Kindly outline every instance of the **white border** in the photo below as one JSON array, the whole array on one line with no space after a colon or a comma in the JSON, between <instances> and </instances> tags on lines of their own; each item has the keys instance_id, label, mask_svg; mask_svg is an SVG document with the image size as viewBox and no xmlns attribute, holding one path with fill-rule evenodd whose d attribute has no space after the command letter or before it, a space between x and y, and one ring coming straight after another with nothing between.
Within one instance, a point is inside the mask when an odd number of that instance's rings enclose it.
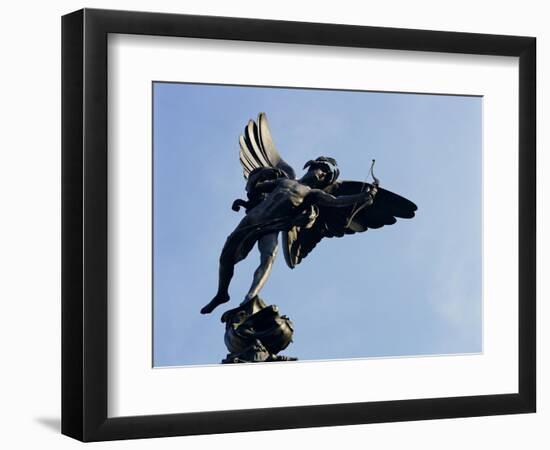
<instances>
[{"instance_id":1,"label":"white border","mask_svg":"<svg viewBox=\"0 0 550 450\"><path fill-rule=\"evenodd\" d=\"M333 48L329 47L140 36L110 35L108 44L109 140L109 386L108 413L110 417L135 415L401 399L507 393L518 392L518 233L517 184L518 162L518 59L510 57L493 57L415 52ZM483 170L483 298L484 353L480 355L369 359L317 362L152 369L151 301L151 80L330 88L484 95ZM250 386L250 380L262 392L234 396L234 386Z\"/></svg>"}]
</instances>

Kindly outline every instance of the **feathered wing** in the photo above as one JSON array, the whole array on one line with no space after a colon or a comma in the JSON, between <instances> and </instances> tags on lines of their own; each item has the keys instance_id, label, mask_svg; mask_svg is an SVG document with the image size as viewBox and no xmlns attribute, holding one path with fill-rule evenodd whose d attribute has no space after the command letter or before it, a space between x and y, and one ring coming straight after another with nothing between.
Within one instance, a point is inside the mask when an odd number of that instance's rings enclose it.
<instances>
[{"instance_id":1,"label":"feathered wing","mask_svg":"<svg viewBox=\"0 0 550 450\"><path fill-rule=\"evenodd\" d=\"M282 159L276 148L270 131L268 122L265 113L260 113L257 122L250 120L246 126L243 133L239 138L240 150L239 157L243 170L244 177L248 178L249 174L255 169L263 167L271 167L280 169L286 173L289 178L295 179L295 172L291 166Z\"/></svg>"},{"instance_id":2,"label":"feathered wing","mask_svg":"<svg viewBox=\"0 0 550 450\"><path fill-rule=\"evenodd\" d=\"M346 207L319 207L318 217L311 228L304 228L294 227L288 232L283 235L283 249L286 262L289 267L293 268L303 260L324 237L341 237L347 234L366 231L370 228L375 229L396 223L397 218L408 219L414 217L417 206L412 202L394 193L381 188L378 188L373 204L360 210L361 205L359 204ZM341 181L333 184L326 188L326 192L337 197L340 196L357 194L371 187L368 183L352 181ZM358 210L351 221L348 226L349 218Z\"/></svg>"}]
</instances>

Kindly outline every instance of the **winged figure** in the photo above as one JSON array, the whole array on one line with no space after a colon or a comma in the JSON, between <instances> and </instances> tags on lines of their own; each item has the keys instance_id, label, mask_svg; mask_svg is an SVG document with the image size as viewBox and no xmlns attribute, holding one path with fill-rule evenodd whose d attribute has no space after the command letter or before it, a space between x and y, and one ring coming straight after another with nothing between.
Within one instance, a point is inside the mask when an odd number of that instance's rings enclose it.
<instances>
[{"instance_id":1,"label":"winged figure","mask_svg":"<svg viewBox=\"0 0 550 450\"><path fill-rule=\"evenodd\" d=\"M373 176L375 182L338 181L339 173L336 160L330 157L322 156L307 162L304 166L305 174L298 180L293 168L282 159L274 144L265 113L260 113L256 122L250 119L239 139L240 148L239 157L246 183L247 200L238 199L234 201L232 209L237 211L244 206L246 215L227 239L220 255L218 292L214 297L200 312L207 315L219 305L229 301L228 289L237 263L247 257L256 243L260 253L260 264L255 271L252 284L242 304L255 298L269 277L278 249L278 235L282 232L282 244L285 261L292 270L303 261L323 238L339 237L395 224L398 218L409 219L414 217L417 206L412 202L394 193L379 187L379 181Z\"/></svg>"}]
</instances>

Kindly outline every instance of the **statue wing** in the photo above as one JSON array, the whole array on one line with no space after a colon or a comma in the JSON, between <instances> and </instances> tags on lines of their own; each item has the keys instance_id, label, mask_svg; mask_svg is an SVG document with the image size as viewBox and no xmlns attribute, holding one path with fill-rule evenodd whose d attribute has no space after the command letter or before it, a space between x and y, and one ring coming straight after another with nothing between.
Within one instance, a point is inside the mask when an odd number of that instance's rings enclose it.
<instances>
[{"instance_id":1,"label":"statue wing","mask_svg":"<svg viewBox=\"0 0 550 450\"><path fill-rule=\"evenodd\" d=\"M291 166L282 159L276 148L270 132L268 121L265 113L260 113L257 122L250 120L239 139L240 149L239 157L245 178L255 169L263 167L269 167L281 169L290 179L295 179L295 172Z\"/></svg>"},{"instance_id":2,"label":"statue wing","mask_svg":"<svg viewBox=\"0 0 550 450\"><path fill-rule=\"evenodd\" d=\"M409 200L385 189L378 188L373 204L360 210L361 204L344 207L325 207L318 206L318 215L313 225L309 228L301 228L296 226L283 235L283 249L286 262L289 267L293 268L301 262L315 247L323 238L340 237L349 234L366 231L370 228L375 229L396 223L397 218L409 219L414 217L417 206ZM372 186L367 183L352 181L340 181L329 186L324 190L334 196L350 195L357 194ZM354 215L348 227L348 222L355 211L359 211Z\"/></svg>"}]
</instances>

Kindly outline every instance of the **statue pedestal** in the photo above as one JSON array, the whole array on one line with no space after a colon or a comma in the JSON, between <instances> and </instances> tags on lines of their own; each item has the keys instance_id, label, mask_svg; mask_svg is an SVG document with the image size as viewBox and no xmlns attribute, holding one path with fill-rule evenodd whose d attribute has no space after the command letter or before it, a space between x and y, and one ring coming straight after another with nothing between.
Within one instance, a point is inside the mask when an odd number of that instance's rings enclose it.
<instances>
[{"instance_id":1,"label":"statue pedestal","mask_svg":"<svg viewBox=\"0 0 550 450\"><path fill-rule=\"evenodd\" d=\"M267 362L272 361L294 361L298 359L277 354L284 349L291 343L294 330L292 323L288 317L279 315L278 307L274 305L267 305L259 296L233 309L227 311L221 316L221 321L226 324L225 343L230 353L221 363Z\"/></svg>"}]
</instances>

